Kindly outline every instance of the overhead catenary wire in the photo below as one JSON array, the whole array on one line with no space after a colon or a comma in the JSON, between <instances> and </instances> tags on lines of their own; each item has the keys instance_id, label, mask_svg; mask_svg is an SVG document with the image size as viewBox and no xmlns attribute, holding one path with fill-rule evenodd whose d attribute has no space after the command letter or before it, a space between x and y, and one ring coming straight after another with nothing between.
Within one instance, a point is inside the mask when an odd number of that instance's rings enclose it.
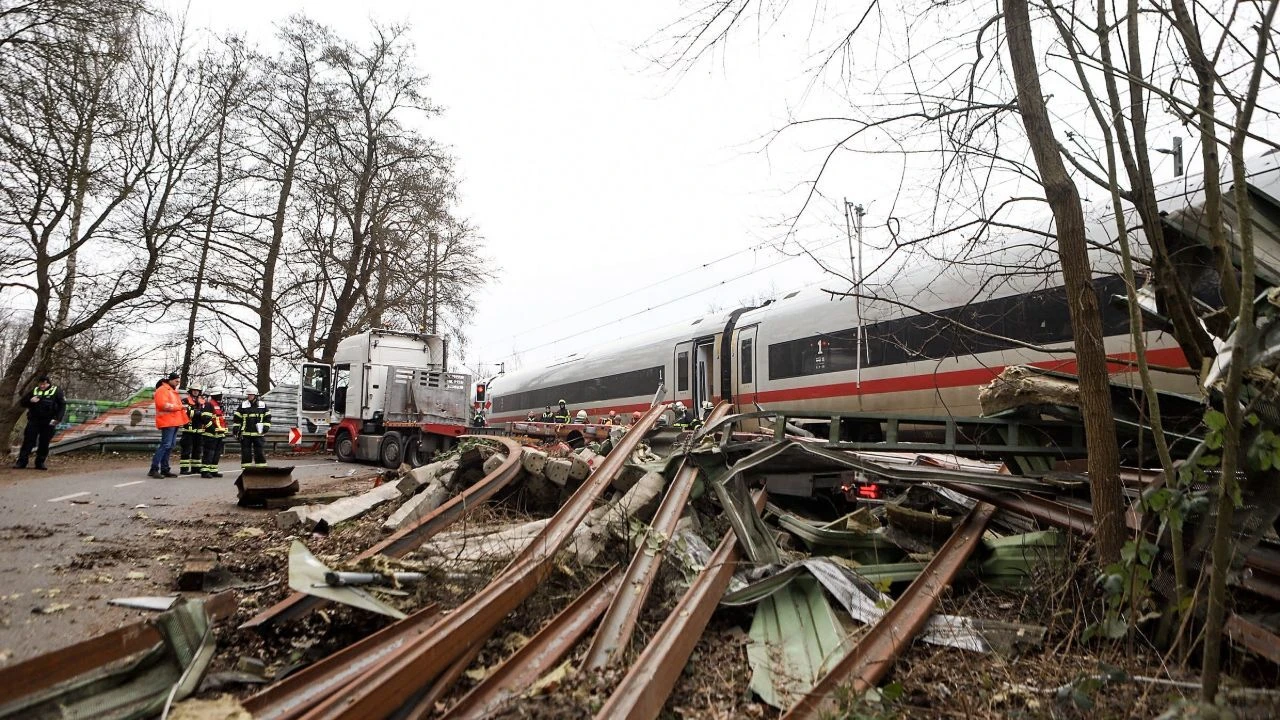
<instances>
[{"instance_id":1,"label":"overhead catenary wire","mask_svg":"<svg viewBox=\"0 0 1280 720\"><path fill-rule=\"evenodd\" d=\"M595 326L577 331L571 334L511 353L499 359L506 360L516 357L520 352L530 352L560 343L647 313L750 276L777 266L803 256L804 255L790 255L772 263L765 265L676 297ZM844 240L840 238L808 250L810 253L823 250Z\"/></svg>"},{"instance_id":2,"label":"overhead catenary wire","mask_svg":"<svg viewBox=\"0 0 1280 720\"><path fill-rule=\"evenodd\" d=\"M521 331L513 335L514 339L582 315L596 312L601 307L654 288L693 273L703 271L712 266L746 253L757 251L772 245L772 241L766 241L755 245L747 247L713 260L707 261L674 275L667 276L657 281L612 297L570 314L558 317L554 320Z\"/></svg>"}]
</instances>

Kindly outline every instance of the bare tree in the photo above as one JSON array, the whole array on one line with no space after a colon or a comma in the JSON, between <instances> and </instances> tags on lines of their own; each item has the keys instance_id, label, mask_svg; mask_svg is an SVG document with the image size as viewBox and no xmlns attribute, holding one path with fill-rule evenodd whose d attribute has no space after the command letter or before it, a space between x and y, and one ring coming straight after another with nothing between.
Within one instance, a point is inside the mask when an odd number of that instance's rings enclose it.
<instances>
[{"instance_id":1,"label":"bare tree","mask_svg":"<svg viewBox=\"0 0 1280 720\"><path fill-rule=\"evenodd\" d=\"M183 28L151 21L135 8L123 14L104 13L100 22L55 29L59 41L31 51L4 68L0 100L0 170L4 192L0 192L0 294L31 306L31 323L21 346L0 374L0 437L7 437L20 411L15 395L34 373L46 371L57 361L60 344L114 319L145 295L175 234L190 221L195 204L187 183L196 153L210 134L199 88L188 82ZM88 267L82 261L89 250L99 261Z\"/></svg>"}]
</instances>

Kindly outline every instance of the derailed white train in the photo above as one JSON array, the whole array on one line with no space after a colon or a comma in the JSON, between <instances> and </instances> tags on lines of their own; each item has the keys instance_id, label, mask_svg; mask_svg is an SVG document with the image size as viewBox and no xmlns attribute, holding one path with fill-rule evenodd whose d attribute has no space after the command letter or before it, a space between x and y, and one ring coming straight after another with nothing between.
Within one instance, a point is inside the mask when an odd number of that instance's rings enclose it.
<instances>
[{"instance_id":1,"label":"derailed white train","mask_svg":"<svg viewBox=\"0 0 1280 720\"><path fill-rule=\"evenodd\" d=\"M613 410L621 414L647 408L660 385L666 388L664 400L697 407L705 400L733 399L741 409L782 407L805 410L966 416L979 415L978 390L1011 364L1074 371L1074 359L1069 350L1073 337L1061 276L1053 272L1010 273L1011 267L1038 267L1053 254L1029 246L1004 249L992 260L1004 268L995 282L962 264L915 268L899 273L889 285L864 285L855 297L834 297L818 288L795 291L765 306L709 315L645 336L577 353L547 366L517 371L493 380L489 389L491 423L518 420L564 399L573 411L585 409L592 420ZM1255 233L1263 283L1280 283L1280 239L1275 222L1280 216L1280 174L1275 152L1254 164L1249 184L1255 207ZM1108 354L1122 361L1133 357L1127 310L1114 251L1099 250L1094 265L1103 270L1095 279ZM1160 204L1171 227L1191 238L1198 233L1186 224L1202 197L1191 180L1167 185ZM1177 368L1187 364L1173 336L1159 329L1148 329L1145 335L1150 363ZM1157 372L1156 383L1165 390L1194 392L1194 377ZM1102 217L1093 225L1103 245L1115 227ZM1117 361L1111 369L1136 385L1131 364ZM1216 290L1203 286L1196 293L1209 301ZM1067 348L1067 352L1044 353L1043 348Z\"/></svg>"}]
</instances>

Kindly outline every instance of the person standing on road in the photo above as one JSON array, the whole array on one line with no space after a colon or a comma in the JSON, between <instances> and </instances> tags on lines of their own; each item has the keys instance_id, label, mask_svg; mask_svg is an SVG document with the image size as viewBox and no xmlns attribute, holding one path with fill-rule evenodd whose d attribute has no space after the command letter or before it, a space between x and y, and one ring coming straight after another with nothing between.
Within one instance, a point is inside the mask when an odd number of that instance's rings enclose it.
<instances>
[{"instance_id":1,"label":"person standing on road","mask_svg":"<svg viewBox=\"0 0 1280 720\"><path fill-rule=\"evenodd\" d=\"M206 398L205 422L203 426L204 435L203 442L203 453L201 468L201 478L216 478L224 476L218 471L218 465L222 454L227 428L224 412L221 404L223 392L221 388L212 388Z\"/></svg>"},{"instance_id":2,"label":"person standing on road","mask_svg":"<svg viewBox=\"0 0 1280 720\"><path fill-rule=\"evenodd\" d=\"M219 388L211 388L205 399L205 411L200 417L200 432L204 439L200 460L200 478L219 478L224 476L218 470L218 461L223 454L223 437L227 436L227 420L223 415L223 391Z\"/></svg>"},{"instance_id":3,"label":"person standing on road","mask_svg":"<svg viewBox=\"0 0 1280 720\"><path fill-rule=\"evenodd\" d=\"M270 410L264 402L260 400L255 389L251 389L246 392L247 399L238 407L233 416L233 431L240 440L242 468L257 467L266 467L264 435L270 430L271 420Z\"/></svg>"},{"instance_id":4,"label":"person standing on road","mask_svg":"<svg viewBox=\"0 0 1280 720\"><path fill-rule=\"evenodd\" d=\"M180 440L180 475L199 473L202 461L204 433L202 429L204 425L205 402L202 396L203 388L197 385L190 385L187 391L187 396L182 398L182 403L189 419L182 429Z\"/></svg>"},{"instance_id":5,"label":"person standing on road","mask_svg":"<svg viewBox=\"0 0 1280 720\"><path fill-rule=\"evenodd\" d=\"M27 423L15 468L26 468L31 451L35 449L35 469L44 470L50 442L65 412L65 400L62 390L57 386L51 384L50 378L46 375L39 377L37 387L20 401L20 405L27 408Z\"/></svg>"},{"instance_id":6,"label":"person standing on road","mask_svg":"<svg viewBox=\"0 0 1280 720\"><path fill-rule=\"evenodd\" d=\"M189 418L177 391L180 375L174 372L158 382L155 393L156 425L161 433L160 445L152 459L148 477L157 478L165 477L170 478L178 476L170 472L170 458L176 443L178 430L188 422Z\"/></svg>"}]
</instances>

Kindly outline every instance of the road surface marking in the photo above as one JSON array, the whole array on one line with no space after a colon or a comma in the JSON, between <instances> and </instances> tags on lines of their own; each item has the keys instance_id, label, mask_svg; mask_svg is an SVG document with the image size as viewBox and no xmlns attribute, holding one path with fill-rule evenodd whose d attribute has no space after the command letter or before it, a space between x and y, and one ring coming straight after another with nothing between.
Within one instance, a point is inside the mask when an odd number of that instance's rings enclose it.
<instances>
[{"instance_id":1,"label":"road surface marking","mask_svg":"<svg viewBox=\"0 0 1280 720\"><path fill-rule=\"evenodd\" d=\"M51 503L66 500L91 494L91 491L83 491L81 492L75 493L50 499L47 501Z\"/></svg>"},{"instance_id":2,"label":"road surface marking","mask_svg":"<svg viewBox=\"0 0 1280 720\"><path fill-rule=\"evenodd\" d=\"M133 481L114 485L113 487L118 488L126 487L134 485L141 484L147 482L142 480L136 480L138 481Z\"/></svg>"}]
</instances>

